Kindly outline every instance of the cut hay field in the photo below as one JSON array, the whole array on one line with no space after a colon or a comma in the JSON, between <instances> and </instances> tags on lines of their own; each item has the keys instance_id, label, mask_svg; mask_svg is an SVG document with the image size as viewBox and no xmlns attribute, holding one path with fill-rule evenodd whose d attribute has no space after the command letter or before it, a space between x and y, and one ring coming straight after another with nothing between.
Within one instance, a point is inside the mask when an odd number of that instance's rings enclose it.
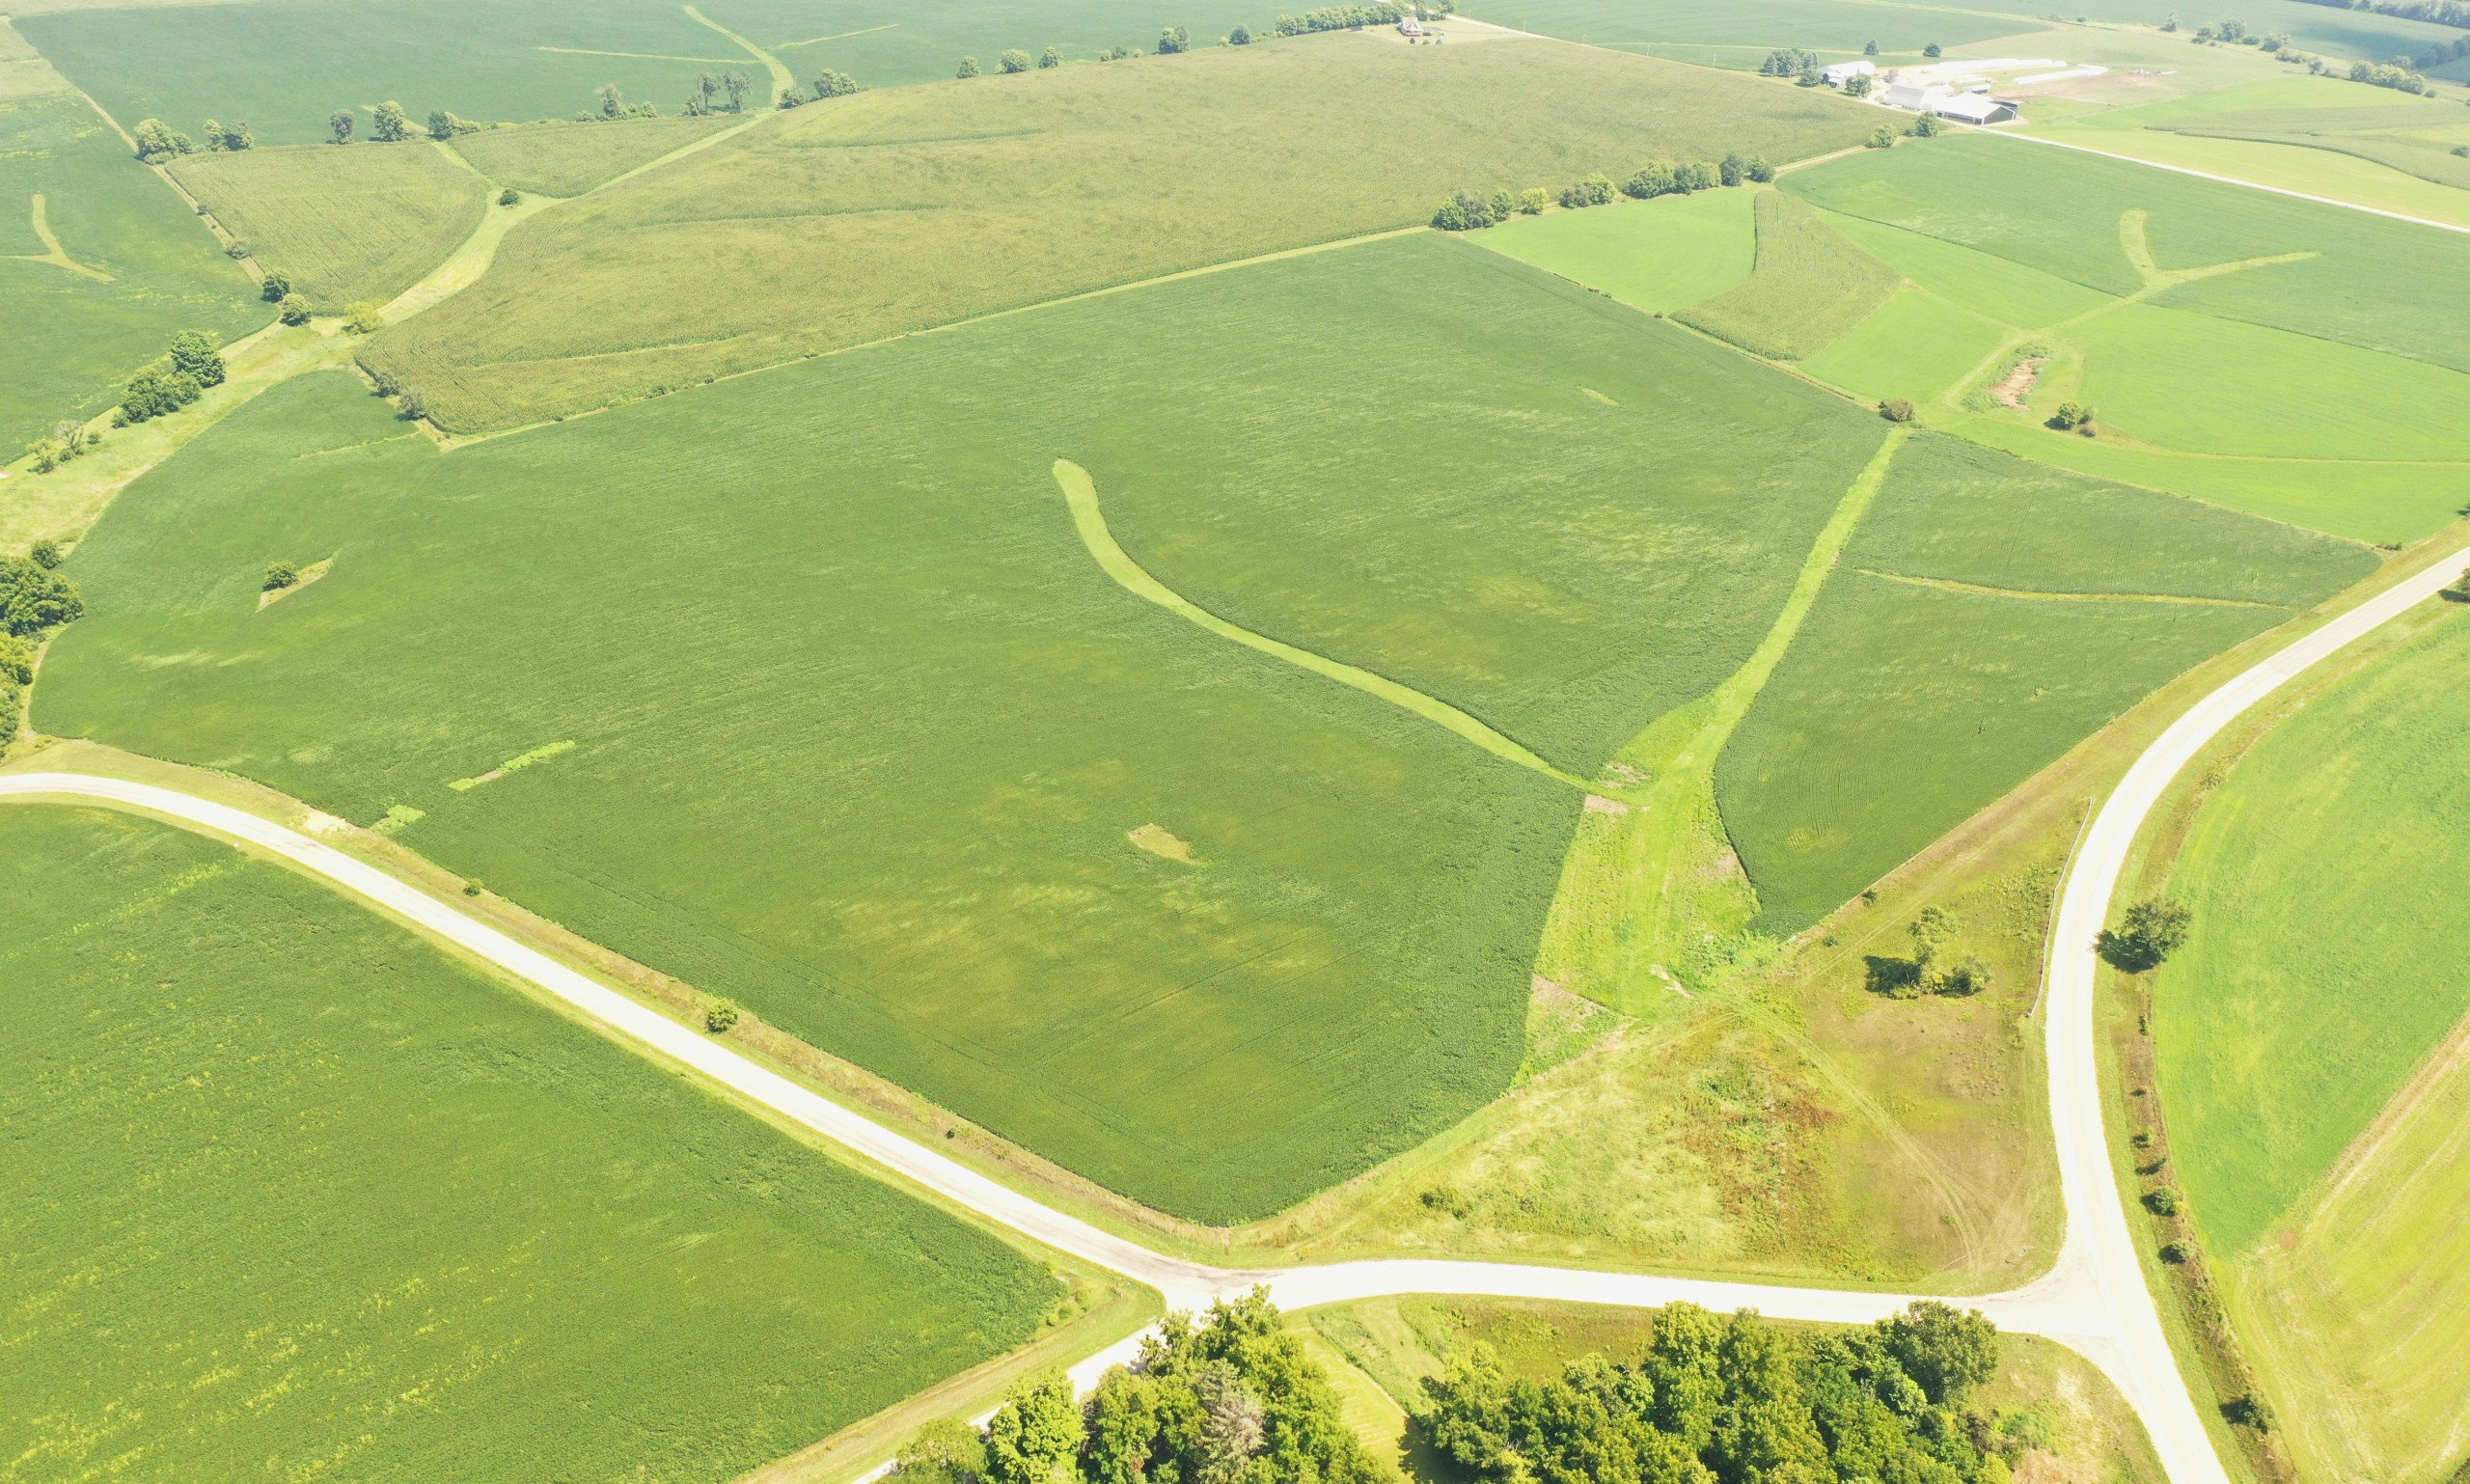
<instances>
[{"instance_id":1,"label":"cut hay field","mask_svg":"<svg viewBox=\"0 0 2470 1484\"><path fill-rule=\"evenodd\" d=\"M1673 503L1626 508L1611 484L1533 479L1529 504L1643 552L1674 529L1722 530L1700 462L1731 468L1719 440L1674 447L1650 341L1606 338L1603 320L1631 313L1460 244L1426 236L1201 278L803 366L440 455L341 375L280 387L124 495L75 556L94 614L56 644L43 679L42 726L248 773L357 820L406 819L398 838L589 937L720 994L1127 1195L1203 1221L1264 1215L1431 1135L1499 1093L1518 1068L1533 950L1578 794L1386 702L1230 643L1123 591L1083 546L1049 467L1060 452L1087 466L1142 559L1176 488L1269 503L1330 447L1292 435L1361 402L1349 469L1454 467L1471 501L1582 440L1603 446L1602 469L1671 468ZM1503 606L1531 591L1611 610L1630 579L1557 533L1484 552L1422 485L1323 480L1370 512L1406 500L1452 523L1423 534L1407 521L1299 524L1296 565L1334 591L1352 568L1446 560ZM1761 534L1697 606L1749 602L1799 555ZM335 563L316 587L261 613L256 574L281 556ZM1474 612L1417 640L1483 666L1500 620ZM1553 371L1565 351L1633 404L1608 409ZM550 743L575 747L481 787L451 786ZM1450 352L1490 333L1515 360L1502 368ZM1685 360L1742 387L1727 417L1765 416L1737 371ZM1565 646L1604 657L1601 635L1573 627ZM1570 656L1530 639L1528 653L1576 674Z\"/></svg>"},{"instance_id":2,"label":"cut hay field","mask_svg":"<svg viewBox=\"0 0 2470 1484\"><path fill-rule=\"evenodd\" d=\"M14 1028L0 1051L0 1237L13 1310L0 1448L22 1479L575 1477L726 1481L1030 1337L1064 1295L1055 1277L1002 1243L875 1183L555 1015L309 882L217 843L125 814L20 803L0 812L0 1001Z\"/></svg>"},{"instance_id":3,"label":"cut hay field","mask_svg":"<svg viewBox=\"0 0 2470 1484\"><path fill-rule=\"evenodd\" d=\"M2470 1006L2464 915L2454 891L2470 845L2470 789L2462 785L2466 711L2457 678L2470 652L2470 622L2447 607L2420 632L2308 700L2233 764L2201 805L2168 885L2196 910L2190 942L2157 976L2153 1029L2178 1178L2217 1266L2241 1340L2255 1357L2299 1468L2328 1477L2378 1477L2415 1484L2451 1477L2470 1444L2470 1395L2458 1347L2470 1293L2461 1214L2470 1190L2462 1144L2470 1080L2463 1028Z\"/></svg>"},{"instance_id":4,"label":"cut hay field","mask_svg":"<svg viewBox=\"0 0 2470 1484\"><path fill-rule=\"evenodd\" d=\"M1648 314L1663 314L1720 295L1750 276L1756 258L1754 197L1744 191L1717 190L1617 204L1606 208L1523 216L1473 235L1485 246L1601 291Z\"/></svg>"},{"instance_id":5,"label":"cut hay field","mask_svg":"<svg viewBox=\"0 0 2470 1484\"><path fill-rule=\"evenodd\" d=\"M1647 157L1713 158L1734 149L1785 161L1853 142L1865 127L1856 104L1716 73L1551 41L1505 39L1460 46L1408 46L1391 38L1336 34L1131 62L875 92L801 109L594 196L590 211L554 209L511 234L480 284L372 344L369 364L422 391L432 415L458 432L516 426L723 374L1125 282L1425 221L1449 190L1557 184L1599 170L1626 173ZM1411 151L1363 149L1371 134L1415 139Z\"/></svg>"},{"instance_id":6,"label":"cut hay field","mask_svg":"<svg viewBox=\"0 0 2470 1484\"><path fill-rule=\"evenodd\" d=\"M725 113L706 117L598 121L585 125L567 122L485 130L453 140L453 150L493 184L530 194L564 198L582 195L631 170L639 168L747 120Z\"/></svg>"},{"instance_id":7,"label":"cut hay field","mask_svg":"<svg viewBox=\"0 0 2470 1484\"><path fill-rule=\"evenodd\" d=\"M0 355L0 460L14 459L25 444L64 418L89 418L116 402L122 383L184 329L203 329L220 341L233 339L272 317L244 271L225 258L212 234L166 185L136 161L107 124L72 94L53 93L0 101L0 320L6 320L7 353Z\"/></svg>"},{"instance_id":8,"label":"cut hay field","mask_svg":"<svg viewBox=\"0 0 2470 1484\"><path fill-rule=\"evenodd\" d=\"M1678 312L1674 318L1764 357L1792 360L1812 354L1834 343L1882 305L1899 288L1898 275L1834 232L1805 204L1781 192L1763 191L1756 194L1756 265L1746 280L1724 293Z\"/></svg>"},{"instance_id":9,"label":"cut hay field","mask_svg":"<svg viewBox=\"0 0 2470 1484\"><path fill-rule=\"evenodd\" d=\"M425 140L386 145L256 150L244 152L183 157L168 168L267 269L288 275L295 293L325 314L358 301L388 302L445 260L480 224L491 205L487 182Z\"/></svg>"},{"instance_id":10,"label":"cut hay field","mask_svg":"<svg viewBox=\"0 0 2470 1484\"><path fill-rule=\"evenodd\" d=\"M2100 484L1951 440L1923 436L1907 447L1808 621L1718 760L1715 779L1726 827L1759 894L1761 930L1779 935L1800 930L2177 674L2374 570L2374 555L2361 547L2127 486Z\"/></svg>"}]
</instances>

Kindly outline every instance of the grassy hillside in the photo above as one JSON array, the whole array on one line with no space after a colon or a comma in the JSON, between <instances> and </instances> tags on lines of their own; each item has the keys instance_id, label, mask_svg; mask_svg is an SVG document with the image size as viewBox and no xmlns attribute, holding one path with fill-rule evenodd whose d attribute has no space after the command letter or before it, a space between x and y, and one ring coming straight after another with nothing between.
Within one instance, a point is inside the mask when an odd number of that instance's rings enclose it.
<instances>
[{"instance_id":1,"label":"grassy hillside","mask_svg":"<svg viewBox=\"0 0 2470 1484\"><path fill-rule=\"evenodd\" d=\"M2312 602L2373 570L2372 553L2245 516L2194 509L2176 500L2073 477L1925 438L1893 465L1871 517L1846 549L1843 567L1719 759L1715 777L1725 824L1759 894L1761 928L1796 932L2011 788L2181 671L2289 617L2292 606Z\"/></svg>"},{"instance_id":2,"label":"grassy hillside","mask_svg":"<svg viewBox=\"0 0 2470 1484\"><path fill-rule=\"evenodd\" d=\"M9 353L0 357L0 458L14 459L24 444L63 418L94 416L117 401L122 382L184 329L197 328L228 341L271 318L245 273L223 256L213 236L171 190L134 159L118 136L79 97L57 93L0 101L0 318L6 318Z\"/></svg>"},{"instance_id":3,"label":"grassy hillside","mask_svg":"<svg viewBox=\"0 0 2470 1484\"><path fill-rule=\"evenodd\" d=\"M1749 276L1757 256L1752 193L1737 190L1716 190L1615 204L1612 207L1516 217L1503 225L1472 234L1469 239L1601 291L1649 314L1662 314L1722 294Z\"/></svg>"},{"instance_id":4,"label":"grassy hillside","mask_svg":"<svg viewBox=\"0 0 2470 1484\"><path fill-rule=\"evenodd\" d=\"M1592 49L1514 39L1411 47L1395 37L1338 35L864 95L808 107L601 194L590 212L552 212L511 234L480 285L376 342L370 361L423 391L434 415L458 430L519 425L650 391L1110 285L1425 220L1450 189L1548 184L1660 156L1714 157L1733 149L1785 160L1851 142L1862 129L1857 108L1841 100ZM1368 147L1373 138L1413 139L1412 151Z\"/></svg>"},{"instance_id":5,"label":"grassy hillside","mask_svg":"<svg viewBox=\"0 0 2470 1484\"><path fill-rule=\"evenodd\" d=\"M1643 6L1612 0L1486 0L1467 12L1488 21L1591 44L1655 52L1704 65L1755 69L1770 48L1798 47L1854 56L1873 41L1888 53L1917 53L1932 42L1946 46L2037 29L2030 21L1968 13L1948 14L1906 4L1879 4L1851 9L1824 0L1751 0L1747 3L1697 0Z\"/></svg>"},{"instance_id":6,"label":"grassy hillside","mask_svg":"<svg viewBox=\"0 0 2470 1484\"><path fill-rule=\"evenodd\" d=\"M2254 0L2237 8L2239 15L2257 36L2280 32L2304 50L2330 52L2346 58L2380 62L2431 41L2449 40L2458 34L2451 28L2357 10L2329 7L2307 0ZM2170 0L2080 0L2067 10L2067 16L2157 26L2184 10ZM2038 0L1901 0L1907 4L1976 14L1983 11L2008 12L2037 17L2048 14ZM2198 25L2197 13L2185 12L2185 26Z\"/></svg>"},{"instance_id":7,"label":"grassy hillside","mask_svg":"<svg viewBox=\"0 0 2470 1484\"><path fill-rule=\"evenodd\" d=\"M2253 1348L2298 1466L2321 1474L2428 1481L2448 1478L2470 1444L2458 1340L2470 1295L2460 1213L2470 1191L2461 1146L2470 1081L2460 1054L2470 980L2459 969L2464 916L2446 884L2462 869L2470 791L2461 784L2464 713L2457 677L2470 649L2470 624L2447 609L2426 630L2314 697L2237 760L2202 805L2168 886L2196 909L2191 941L2157 976L2154 1031L2178 1178L2227 1285L2242 1340Z\"/></svg>"},{"instance_id":8,"label":"grassy hillside","mask_svg":"<svg viewBox=\"0 0 2470 1484\"><path fill-rule=\"evenodd\" d=\"M1510 487L1578 428L1637 452L1672 435L1653 408L1621 414L1542 378L1558 346L1598 365L1606 305L1499 300L1497 260L1420 237L1386 261L1342 272L1335 255L1221 275L805 366L442 455L342 376L277 389L126 495L76 554L95 615L53 650L40 703L46 728L109 735L149 753L220 761L364 821L419 811L398 838L591 938L722 994L1120 1191L1206 1221L1263 1214L1421 1140L1497 1094L1518 1067L1532 952L1578 794L1394 706L1231 644L1123 592L1084 548L1048 467L1059 452L1086 462L1102 490L1244 488L1306 452L1254 444L1263 426L1327 427L1324 409L1397 382L1493 428L1449 446L1469 487ZM1563 540L1474 553L1466 577L1546 610L1559 582L1607 610L1627 580ZM1415 470L1434 456L1413 419L1369 414L1354 457ZM1539 344L1506 371L1433 348L1468 341L1469 322L1520 323ZM1535 494L1649 543L1667 515L1627 511L1606 487ZM276 557L335 563L317 586L260 613L256 576ZM1379 509L1420 491L1353 479L1323 481L1323 502ZM1391 282L1377 326L1333 337L1350 301ZM574 749L480 787L450 785L561 741ZM1566 671L1594 631L1529 650ZM1400 558L1468 551L1406 531ZM1479 612L1458 633L1506 632Z\"/></svg>"},{"instance_id":9,"label":"grassy hillside","mask_svg":"<svg viewBox=\"0 0 2470 1484\"><path fill-rule=\"evenodd\" d=\"M485 182L426 141L395 144L253 151L242 153L188 156L174 163L170 170L267 269L288 275L295 292L320 311L331 313L358 300L389 301L443 261L480 222L491 199Z\"/></svg>"},{"instance_id":10,"label":"grassy hillside","mask_svg":"<svg viewBox=\"0 0 2470 1484\"><path fill-rule=\"evenodd\" d=\"M1895 273L1834 232L1805 203L1777 192L1760 192L1757 198L1756 267L1745 281L1719 296L1678 312L1675 318L1758 354L1777 359L1798 359L1826 347L1881 306L1900 285Z\"/></svg>"},{"instance_id":11,"label":"grassy hillside","mask_svg":"<svg viewBox=\"0 0 2470 1484\"><path fill-rule=\"evenodd\" d=\"M150 1480L341 1475L381 1482L461 1476L729 1479L1029 1337L1062 1295L1054 1278L999 1242L874 1183L568 1023L309 882L216 843L130 816L16 803L0 811L0 879L12 908L0 935L0 1004L16 1028L0 1047L0 1230L14 1308L0 1444L19 1477Z\"/></svg>"},{"instance_id":12,"label":"grassy hillside","mask_svg":"<svg viewBox=\"0 0 2470 1484\"><path fill-rule=\"evenodd\" d=\"M453 140L453 151L494 184L536 195L570 197L583 194L628 171L642 166L745 120L726 113L706 117L599 121L585 125L568 122L486 130Z\"/></svg>"}]
</instances>

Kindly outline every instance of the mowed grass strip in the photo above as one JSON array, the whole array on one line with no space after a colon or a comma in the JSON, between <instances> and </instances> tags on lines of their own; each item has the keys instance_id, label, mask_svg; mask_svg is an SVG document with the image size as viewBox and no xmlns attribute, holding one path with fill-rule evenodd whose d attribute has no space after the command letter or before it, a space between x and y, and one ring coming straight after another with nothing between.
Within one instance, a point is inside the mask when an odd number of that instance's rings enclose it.
<instances>
[{"instance_id":1,"label":"mowed grass strip","mask_svg":"<svg viewBox=\"0 0 2470 1484\"><path fill-rule=\"evenodd\" d=\"M746 119L725 113L697 118L629 119L580 124L566 122L485 130L453 140L453 151L493 184L526 193L564 198L583 194L630 170L639 168Z\"/></svg>"},{"instance_id":2,"label":"mowed grass strip","mask_svg":"<svg viewBox=\"0 0 2470 1484\"><path fill-rule=\"evenodd\" d=\"M8 352L0 357L0 457L10 458L63 418L88 418L117 402L123 382L182 329L202 329L222 343L272 318L244 271L225 258L211 234L166 185L136 161L111 128L73 94L53 93L0 102L0 318L5 318ZM33 226L38 197L52 239L80 271L47 260L53 250Z\"/></svg>"},{"instance_id":3,"label":"mowed grass strip","mask_svg":"<svg viewBox=\"0 0 2470 1484\"><path fill-rule=\"evenodd\" d=\"M1762 931L1797 932L2010 789L2181 671L2287 618L2286 605L2309 604L2374 570L2374 555L2353 544L2143 491L2095 481L1926 435L1907 447L1801 633L1717 760L1715 783L1726 827L1759 894ZM2102 593L2231 599L2231 603L2109 599Z\"/></svg>"},{"instance_id":4,"label":"mowed grass strip","mask_svg":"<svg viewBox=\"0 0 2470 1484\"><path fill-rule=\"evenodd\" d=\"M1807 204L1780 192L1765 191L1757 195L1757 262L1748 279L1721 295L1676 313L1678 320L1763 356L1795 361L1824 349L1864 320L1899 289L1899 275L1838 234Z\"/></svg>"},{"instance_id":5,"label":"mowed grass strip","mask_svg":"<svg viewBox=\"0 0 2470 1484\"><path fill-rule=\"evenodd\" d=\"M458 430L516 426L730 372L1091 289L1423 221L1451 189L1549 185L1661 157L1713 158L1731 149L1787 161L1852 142L1864 126L1855 104L1693 69L1551 41L1509 38L1443 46L1409 46L1395 36L1339 34L860 95L807 107L600 194L591 212L551 212L512 233L480 285L374 342L368 362L423 391L433 415ZM1413 151L1366 148L1373 136L1413 138Z\"/></svg>"},{"instance_id":6,"label":"mowed grass strip","mask_svg":"<svg viewBox=\"0 0 2470 1484\"><path fill-rule=\"evenodd\" d=\"M1523 216L1471 235L1470 240L1602 292L1647 314L1664 314L1718 295L1748 278L1757 258L1752 196L1740 190L1715 190L1617 204L1611 207Z\"/></svg>"},{"instance_id":7,"label":"mowed grass strip","mask_svg":"<svg viewBox=\"0 0 2470 1484\"><path fill-rule=\"evenodd\" d=\"M405 1484L447 1477L728 1479L1027 1339L1063 1295L1055 1278L1001 1242L879 1185L472 971L323 888L211 841L133 816L20 802L0 811L0 875L11 909L0 934L0 1003L16 1028L0 1047L0 1223L13 1313L0 1444L17 1477L175 1481L335 1475Z\"/></svg>"},{"instance_id":8,"label":"mowed grass strip","mask_svg":"<svg viewBox=\"0 0 2470 1484\"><path fill-rule=\"evenodd\" d=\"M389 301L447 258L480 224L489 206L487 182L425 140L384 145L287 149L183 157L169 168L266 267L289 276L295 292L320 311L335 312L355 301Z\"/></svg>"},{"instance_id":9,"label":"mowed grass strip","mask_svg":"<svg viewBox=\"0 0 2470 1484\"><path fill-rule=\"evenodd\" d=\"M1575 791L1371 697L1223 641L1121 590L1084 550L1050 469L1061 449L1108 491L1210 486L1255 456L1288 460L1298 500L1366 501L1358 563L1393 538L1400 568L1468 544L1378 513L1415 492L1353 478L1429 440L1386 388L1430 384L1494 421L1448 450L1471 490L1550 461L1571 426L1635 451L1670 436L1669 414L1612 417L1571 386L1557 398L1446 348L1488 316L1547 342L1606 358L1594 319L1629 311L1496 289L1552 281L1480 252L1418 235L1361 266L1332 253L1197 279L809 364L439 455L343 375L280 387L123 496L74 558L93 611L46 662L42 725L251 774L361 822L412 818L396 837L573 929L700 985L1141 1201L1214 1223L1263 1216L1419 1141L1499 1094L1518 1070L1534 948L1579 800ZM1563 539L1515 545L1464 573L1470 585L1568 582L1609 610L1625 579ZM1589 486L1565 507L1653 543L1665 517ZM334 561L316 586L260 611L259 575L277 558ZM574 748L480 787L450 786L555 741ZM1184 843L1189 863L1142 848L1162 832ZM1736 520L1773 522L1765 503L1736 501ZM1332 529L1297 522L1298 554ZM1609 654L1589 628L1558 633ZM1361 433L1342 457L1331 428Z\"/></svg>"}]
</instances>

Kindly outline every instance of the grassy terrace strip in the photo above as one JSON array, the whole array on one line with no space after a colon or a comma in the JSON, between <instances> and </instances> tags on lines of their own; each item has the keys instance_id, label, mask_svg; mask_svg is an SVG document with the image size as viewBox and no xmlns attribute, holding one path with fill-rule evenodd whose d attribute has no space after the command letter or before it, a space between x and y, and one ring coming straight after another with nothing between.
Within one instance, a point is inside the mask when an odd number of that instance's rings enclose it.
<instances>
[{"instance_id":1,"label":"grassy terrace strip","mask_svg":"<svg viewBox=\"0 0 2470 1484\"><path fill-rule=\"evenodd\" d=\"M1747 279L1755 261L1754 196L1744 191L1718 190L1617 203L1612 207L1521 217L1472 235L1470 239L1553 273L1599 289L1632 307L1652 314L1663 314L1715 297Z\"/></svg>"},{"instance_id":2,"label":"grassy terrace strip","mask_svg":"<svg viewBox=\"0 0 2470 1484\"><path fill-rule=\"evenodd\" d=\"M1586 782L1559 770L1518 744L1446 703L1361 669L1273 640L1224 620L1190 602L1146 572L1122 550L1107 527L1095 484L1085 468L1059 458L1053 468L1084 544L1104 571L1125 589L1212 633L1371 695L1436 724L1494 755L1579 789L1587 788Z\"/></svg>"},{"instance_id":3,"label":"grassy terrace strip","mask_svg":"<svg viewBox=\"0 0 2470 1484\"><path fill-rule=\"evenodd\" d=\"M555 1016L319 887L219 843L124 813L20 803L0 812L0 870L13 910L0 946L0 999L22 1027L0 1049L0 1227L16 1302L0 1449L29 1476L167 1480L337 1470L369 1480L431 1480L483 1461L500 1472L724 1481L1030 1336L1063 1294L1054 1278L999 1241L891 1191Z\"/></svg>"},{"instance_id":4,"label":"grassy terrace strip","mask_svg":"<svg viewBox=\"0 0 2470 1484\"><path fill-rule=\"evenodd\" d=\"M1676 319L1762 356L1792 361L1827 347L1879 308L1900 288L1896 274L1831 230L1816 212L1796 198L1777 192L1760 192L1757 197L1756 267L1745 281L1723 294L1677 312Z\"/></svg>"},{"instance_id":5,"label":"grassy terrace strip","mask_svg":"<svg viewBox=\"0 0 2470 1484\"><path fill-rule=\"evenodd\" d=\"M578 124L572 122L486 130L453 140L452 149L493 184L528 194L568 198L584 194L633 169L648 164L724 129L751 122L746 117L723 113L700 118L632 119Z\"/></svg>"},{"instance_id":6,"label":"grassy terrace strip","mask_svg":"<svg viewBox=\"0 0 2470 1484\"><path fill-rule=\"evenodd\" d=\"M74 94L52 92L0 100L0 318L6 319L8 349L0 358L0 460L14 459L26 443L65 418L89 418L116 402L121 384L180 331L196 327L227 341L272 317L243 270L224 257L211 234L165 184L139 163L112 128Z\"/></svg>"},{"instance_id":7,"label":"grassy terrace strip","mask_svg":"<svg viewBox=\"0 0 2470 1484\"><path fill-rule=\"evenodd\" d=\"M421 279L472 234L489 209L490 194L483 179L425 139L388 145L268 150L180 158L168 168L267 269L288 275L295 292L320 312L334 313L356 301L387 302Z\"/></svg>"},{"instance_id":8,"label":"grassy terrace strip","mask_svg":"<svg viewBox=\"0 0 2470 1484\"><path fill-rule=\"evenodd\" d=\"M2232 762L2201 804L2168 887L2195 908L2194 935L2155 977L2154 1033L2177 1176L2229 1295L2240 1336L2266 1374L2295 1463L2307 1472L2427 1482L2448 1477L2466 1444L2460 1422L2470 1398L2452 1358L2470 1292L2459 1212L2470 1188L2461 1153L2470 978L2461 972L2464 914L2447 886L2470 855L2470 791L2461 784L2465 704L2456 678L2470 650L2470 618L2447 608L2423 631L2317 694Z\"/></svg>"},{"instance_id":9,"label":"grassy terrace strip","mask_svg":"<svg viewBox=\"0 0 2470 1484\"><path fill-rule=\"evenodd\" d=\"M2100 484L1931 436L1896 461L1869 520L1845 549L1846 566L1986 588L2085 594L2088 601L2060 603L1899 581L1858 570L1839 574L1716 764L1715 783L1727 828L1759 893L1761 928L1777 934L1799 930L2199 659L2270 627L2288 608L2150 603L2137 595L2173 594L2304 607L2374 570L2374 556L2359 546L2132 488Z\"/></svg>"},{"instance_id":10,"label":"grassy terrace strip","mask_svg":"<svg viewBox=\"0 0 2470 1484\"><path fill-rule=\"evenodd\" d=\"M647 393L1086 290L1422 221L1450 189L1551 184L1656 155L1709 159L1733 149L1784 161L1848 145L1864 127L1855 104L1604 51L1500 36L1445 46L1409 46L1397 36L1341 34L858 95L803 108L595 195L590 210L554 210L513 234L480 286L374 342L368 362L422 391L434 417L456 432L515 426ZM1416 139L1409 152L1363 148L1375 133Z\"/></svg>"}]
</instances>

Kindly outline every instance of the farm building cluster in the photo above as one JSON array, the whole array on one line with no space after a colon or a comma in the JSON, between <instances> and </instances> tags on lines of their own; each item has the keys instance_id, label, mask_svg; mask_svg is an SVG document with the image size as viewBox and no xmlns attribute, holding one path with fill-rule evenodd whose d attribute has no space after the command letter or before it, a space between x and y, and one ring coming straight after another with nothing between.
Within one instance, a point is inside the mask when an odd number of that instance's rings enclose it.
<instances>
[{"instance_id":1,"label":"farm building cluster","mask_svg":"<svg viewBox=\"0 0 2470 1484\"><path fill-rule=\"evenodd\" d=\"M1874 60L1863 58L1829 65L1821 70L1825 85L1864 95L1879 105L1982 125L2019 122L2021 99L1998 95L2001 77L2009 87L2022 87L2074 77L2098 75L2106 69L2096 66L2073 67L2052 59L1953 59L1922 65L1880 69Z\"/></svg>"}]
</instances>

